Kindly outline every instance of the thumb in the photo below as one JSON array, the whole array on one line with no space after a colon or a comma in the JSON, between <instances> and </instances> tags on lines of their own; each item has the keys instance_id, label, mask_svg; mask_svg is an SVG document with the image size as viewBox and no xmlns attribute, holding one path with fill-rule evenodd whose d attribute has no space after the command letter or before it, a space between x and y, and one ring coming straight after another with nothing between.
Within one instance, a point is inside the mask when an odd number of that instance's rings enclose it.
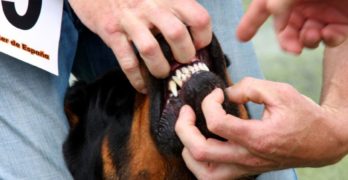
<instances>
[{"instance_id":1,"label":"thumb","mask_svg":"<svg viewBox=\"0 0 348 180\"><path fill-rule=\"evenodd\" d=\"M226 93L230 101L240 104L242 104L246 103L250 101L259 104L270 105L274 105L278 100L278 93L274 91L276 91L277 84L278 83L269 81L252 78L247 77L249 78L245 78L236 84L226 89Z\"/></svg>"}]
</instances>

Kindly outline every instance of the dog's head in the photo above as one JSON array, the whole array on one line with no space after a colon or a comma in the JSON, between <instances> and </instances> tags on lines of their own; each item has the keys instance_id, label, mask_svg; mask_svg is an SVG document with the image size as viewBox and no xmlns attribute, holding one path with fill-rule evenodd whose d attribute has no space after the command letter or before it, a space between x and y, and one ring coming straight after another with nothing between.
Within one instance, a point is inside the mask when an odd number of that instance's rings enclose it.
<instances>
[{"instance_id":1,"label":"dog's head","mask_svg":"<svg viewBox=\"0 0 348 180\"><path fill-rule=\"evenodd\" d=\"M188 104L194 109L197 118L196 125L205 136L219 138L208 131L201 108L201 101L215 88L224 88L232 84L226 71L226 58L214 36L211 44L207 47L198 51L196 55L196 60L190 64L180 64L175 61L168 45L163 38L159 36L160 45L171 66L171 72L169 77L165 79L157 79L147 72L146 66L142 66L147 85L148 95L137 94L122 72L114 70L109 72L94 82L89 84L81 82L77 83L69 89L65 99L65 110L71 125L71 129L68 137L64 144L64 154L68 167L76 179L83 179L87 177L110 179L116 178L123 179L178 179L190 179L194 177L186 168L181 158L182 144L175 134L174 128L180 109L184 104ZM244 118L248 117L244 106L224 101L223 106L228 113Z\"/></svg>"}]
</instances>

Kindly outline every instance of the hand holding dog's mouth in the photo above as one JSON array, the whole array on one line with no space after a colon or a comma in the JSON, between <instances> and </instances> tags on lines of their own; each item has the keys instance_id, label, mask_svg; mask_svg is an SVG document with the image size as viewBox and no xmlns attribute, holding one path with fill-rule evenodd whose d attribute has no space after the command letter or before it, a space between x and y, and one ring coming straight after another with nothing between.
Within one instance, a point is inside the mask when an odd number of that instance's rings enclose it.
<instances>
[{"instance_id":1,"label":"hand holding dog's mouth","mask_svg":"<svg viewBox=\"0 0 348 180\"><path fill-rule=\"evenodd\" d=\"M207 137L213 137L222 140L224 139L209 132L206 125L205 118L202 111L201 106L203 99L216 88L223 89L232 84L226 73L226 67L229 62L222 52L220 47L215 37L209 46L196 52L195 60L189 64L182 64L177 61L172 52L168 44L164 41L163 37L159 36L159 40L161 44L162 51L166 53L166 59L168 59L171 66L170 76L163 80L152 77L149 81L152 85L149 90L149 94L153 100L151 106L151 120L153 125L151 129L152 134L160 151L166 154L171 154L180 155L183 148L182 144L175 132L175 124L179 116L180 108L186 104L192 107L197 117L196 125L203 134ZM246 113L244 108L230 102L225 101L223 104L224 109L229 113L238 116Z\"/></svg>"},{"instance_id":2,"label":"hand holding dog's mouth","mask_svg":"<svg viewBox=\"0 0 348 180\"><path fill-rule=\"evenodd\" d=\"M170 46L175 58L182 63L189 63L190 59L195 55L195 51L206 46L211 42L212 34L212 26L209 14L205 8L197 1L190 1L180 0L176 1L168 0L149 0L145 1L133 0L120 0L106 1L102 3L92 0L70 0L69 3L84 25L94 32L98 34L103 40L112 50L116 57L123 71L126 75L133 87L144 94L146 90L145 78L141 75L140 59L144 60L145 63L152 75L158 78L165 78L168 74L170 70L168 62L156 38L155 31L157 31L163 35ZM142 58L136 57L136 53L133 48L134 45Z\"/></svg>"}]
</instances>

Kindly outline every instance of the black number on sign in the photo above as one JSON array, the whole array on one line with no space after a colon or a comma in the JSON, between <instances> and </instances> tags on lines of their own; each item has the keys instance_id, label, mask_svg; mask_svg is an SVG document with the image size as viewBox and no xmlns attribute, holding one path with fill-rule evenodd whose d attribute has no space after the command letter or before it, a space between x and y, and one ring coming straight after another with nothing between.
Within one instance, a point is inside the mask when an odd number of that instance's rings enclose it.
<instances>
[{"instance_id":1,"label":"black number on sign","mask_svg":"<svg viewBox=\"0 0 348 180\"><path fill-rule=\"evenodd\" d=\"M17 13L15 8L15 4L16 3L3 0L1 0L3 11L6 17L11 24L16 27L20 29L27 30L33 27L36 23L39 17L41 11L42 1L43 0L28 0L28 7L26 13L22 16Z\"/></svg>"}]
</instances>

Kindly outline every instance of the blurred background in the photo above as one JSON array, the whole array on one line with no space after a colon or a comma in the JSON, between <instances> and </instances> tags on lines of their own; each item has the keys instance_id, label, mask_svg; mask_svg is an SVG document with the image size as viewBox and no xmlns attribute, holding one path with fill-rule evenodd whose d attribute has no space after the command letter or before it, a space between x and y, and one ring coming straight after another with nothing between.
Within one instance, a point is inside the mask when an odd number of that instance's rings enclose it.
<instances>
[{"instance_id":1,"label":"blurred background","mask_svg":"<svg viewBox=\"0 0 348 180\"><path fill-rule=\"evenodd\" d=\"M320 46L317 50L306 50L299 56L290 55L282 52L278 45L273 29L272 20L268 20L267 22L260 30L252 41L256 53L262 70L266 79L276 81L289 83L302 93L317 102L319 102L322 78L322 63L324 46ZM348 179L348 156L337 164L320 168L296 168L300 180L343 180ZM251 0L243 0L245 10L246 9Z\"/></svg>"}]
</instances>

